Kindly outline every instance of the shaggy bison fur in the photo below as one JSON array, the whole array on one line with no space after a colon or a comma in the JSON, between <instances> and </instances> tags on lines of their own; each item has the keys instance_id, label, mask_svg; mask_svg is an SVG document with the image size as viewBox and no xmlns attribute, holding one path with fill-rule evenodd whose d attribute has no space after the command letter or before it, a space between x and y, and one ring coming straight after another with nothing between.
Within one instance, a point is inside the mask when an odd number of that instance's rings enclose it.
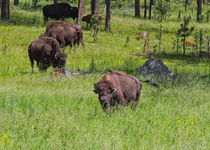
<instances>
[{"instance_id":1,"label":"shaggy bison fur","mask_svg":"<svg viewBox=\"0 0 210 150\"><path fill-rule=\"evenodd\" d=\"M59 44L55 39L48 37L43 37L39 39L34 41L29 45L28 49L28 53L31 64L32 70L33 73L34 71L34 59L37 63L37 67L38 67L40 72L44 71L48 70L46 69L52 65L54 68L56 67L60 68L65 67L65 66L67 55L62 52L61 52Z\"/></svg>"},{"instance_id":2,"label":"shaggy bison fur","mask_svg":"<svg viewBox=\"0 0 210 150\"><path fill-rule=\"evenodd\" d=\"M141 82L146 82L156 87L158 87L158 85L148 80L144 81L142 81L133 76L127 74L123 72L115 70L114 71L110 71L104 75L100 81L94 84L94 91L97 95L98 93L98 98L102 107L105 112L110 112L111 108L114 106L119 105L124 106L130 104L132 109L135 110L136 107L139 101L140 96L141 92L142 86Z\"/></svg>"}]
</instances>

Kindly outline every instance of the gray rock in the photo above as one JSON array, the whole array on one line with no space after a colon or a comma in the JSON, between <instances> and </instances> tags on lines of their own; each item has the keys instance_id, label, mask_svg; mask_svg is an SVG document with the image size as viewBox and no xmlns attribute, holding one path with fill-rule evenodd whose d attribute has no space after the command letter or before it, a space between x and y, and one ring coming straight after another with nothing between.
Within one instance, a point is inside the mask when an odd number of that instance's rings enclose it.
<instances>
[{"instance_id":1,"label":"gray rock","mask_svg":"<svg viewBox=\"0 0 210 150\"><path fill-rule=\"evenodd\" d=\"M176 77L175 73L171 72L165 64L159 59L150 58L150 59L146 61L144 65L138 68L137 68L136 72L144 76L157 77L158 77L173 79L173 81Z\"/></svg>"}]
</instances>

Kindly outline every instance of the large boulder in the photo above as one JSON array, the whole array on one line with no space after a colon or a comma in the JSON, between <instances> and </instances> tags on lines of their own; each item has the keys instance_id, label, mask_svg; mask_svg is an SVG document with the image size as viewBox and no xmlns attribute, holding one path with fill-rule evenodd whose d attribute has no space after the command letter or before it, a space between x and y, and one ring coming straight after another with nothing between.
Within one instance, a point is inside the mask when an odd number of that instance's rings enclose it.
<instances>
[{"instance_id":1,"label":"large boulder","mask_svg":"<svg viewBox=\"0 0 210 150\"><path fill-rule=\"evenodd\" d=\"M150 58L150 59L146 61L144 65L138 68L137 68L136 72L140 74L147 77L147 76L152 77L159 77L169 79L173 79L173 81L176 77L175 73L174 73L168 69L168 68L160 59Z\"/></svg>"}]
</instances>

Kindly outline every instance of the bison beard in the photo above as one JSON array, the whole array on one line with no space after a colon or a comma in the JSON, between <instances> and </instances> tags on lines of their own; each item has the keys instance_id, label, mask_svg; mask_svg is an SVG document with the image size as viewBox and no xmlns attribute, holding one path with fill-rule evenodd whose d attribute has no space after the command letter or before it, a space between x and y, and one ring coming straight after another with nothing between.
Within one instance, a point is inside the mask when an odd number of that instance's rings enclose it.
<instances>
[{"instance_id":1,"label":"bison beard","mask_svg":"<svg viewBox=\"0 0 210 150\"><path fill-rule=\"evenodd\" d=\"M102 107L105 112L111 112L109 111L113 109L111 108L118 105L123 106L130 104L132 109L135 110L137 105L138 104L141 92L142 85L140 80L133 76L127 74L123 72L115 70L114 70L105 74L100 81L94 84L94 92L99 95L98 96L100 103ZM158 87L158 85L148 80L144 81L156 87Z\"/></svg>"},{"instance_id":2,"label":"bison beard","mask_svg":"<svg viewBox=\"0 0 210 150\"><path fill-rule=\"evenodd\" d=\"M46 69L51 66L60 68L65 67L66 59L67 55L61 52L60 49L59 44L55 39L48 37L44 37L34 41L30 44L28 48L28 52L29 58L31 62L32 72L35 70L33 70L34 64L34 59L37 63L37 67L38 67L40 72L48 70Z\"/></svg>"},{"instance_id":3,"label":"bison beard","mask_svg":"<svg viewBox=\"0 0 210 150\"><path fill-rule=\"evenodd\" d=\"M56 4L48 5L47 5L43 7L44 23L45 21L45 24L48 19L49 18L53 19L57 19L57 20L59 19L68 18L72 17L70 18L76 19L78 15L78 11L77 7L72 7L67 3L54 3Z\"/></svg>"}]
</instances>

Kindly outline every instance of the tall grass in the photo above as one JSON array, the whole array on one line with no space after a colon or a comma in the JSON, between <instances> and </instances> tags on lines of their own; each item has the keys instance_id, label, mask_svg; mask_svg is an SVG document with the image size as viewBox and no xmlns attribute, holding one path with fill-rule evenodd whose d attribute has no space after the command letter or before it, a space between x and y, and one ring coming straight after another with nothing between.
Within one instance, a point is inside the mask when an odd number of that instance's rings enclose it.
<instances>
[{"instance_id":1,"label":"tall grass","mask_svg":"<svg viewBox=\"0 0 210 150\"><path fill-rule=\"evenodd\" d=\"M210 129L209 127L210 121L209 117L210 77L209 59L204 59L192 54L189 49L186 57L176 53L172 46L173 33L180 26L175 22L171 21L164 23L163 45L166 55L154 55L159 58L177 75L176 81L171 81L152 79L160 85L159 89L150 86L144 83L140 100L135 112L129 106L115 111L112 115L108 115L103 112L97 97L93 91L93 84L98 81L108 68L121 70L136 76L141 79L147 79L134 71L148 59L131 55L134 53L142 53L143 47L142 48L143 41L136 41L136 31L142 30L146 30L150 32L151 44L155 45L158 26L155 22L146 20L115 16L112 17L112 32L108 33L101 30L98 35L98 42L92 43L91 31L84 29L84 34L85 48L80 47L71 49L67 47L64 52L68 54L66 68L72 71L79 69L86 71L91 70L91 64L93 73L71 77L67 79L53 78L49 77L50 68L45 73L39 73L35 64L35 73L31 73L31 68L27 53L28 45L34 40L38 39L39 35L46 31L44 26L40 9L30 11L21 6L13 9L11 15L11 22L8 24L0 24L0 149L96 149L174 149L209 149ZM207 35L209 32L209 27L207 23L195 24L198 29L203 28L207 29ZM126 47L124 46L128 36L130 40ZM81 27L86 27L83 23Z\"/></svg>"}]
</instances>

